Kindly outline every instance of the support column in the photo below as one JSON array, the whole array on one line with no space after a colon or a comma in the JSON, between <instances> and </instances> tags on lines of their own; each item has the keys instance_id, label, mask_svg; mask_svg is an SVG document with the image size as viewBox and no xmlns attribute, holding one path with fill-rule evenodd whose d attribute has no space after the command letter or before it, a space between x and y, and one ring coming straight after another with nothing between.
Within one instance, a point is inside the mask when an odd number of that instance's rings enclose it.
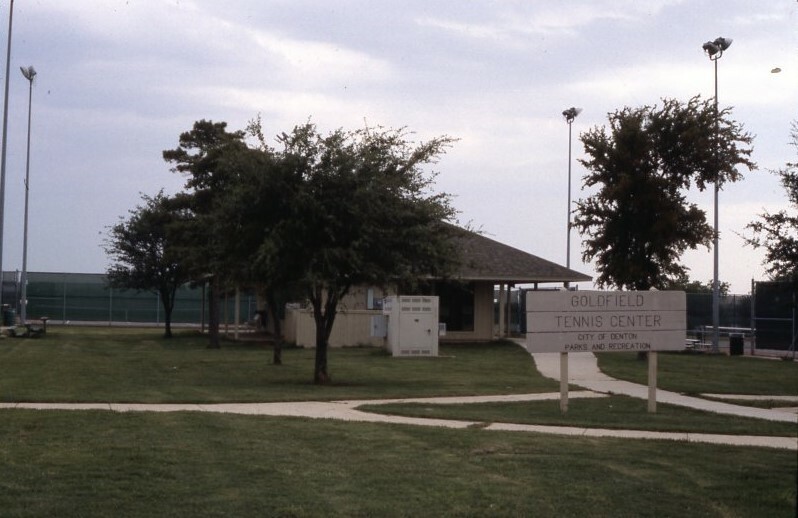
<instances>
[{"instance_id":1,"label":"support column","mask_svg":"<svg viewBox=\"0 0 798 518\"><path fill-rule=\"evenodd\" d=\"M505 328L506 332L505 336L508 337L511 335L511 322L512 298L511 300L512 293L511 289L513 285L509 283L507 285L506 301L505 314L506 321Z\"/></svg>"},{"instance_id":2,"label":"support column","mask_svg":"<svg viewBox=\"0 0 798 518\"><path fill-rule=\"evenodd\" d=\"M499 293L498 297L499 301L499 305L498 330L498 337L502 338L506 336L504 326L505 321L504 317L505 311L505 285L500 283L499 288Z\"/></svg>"}]
</instances>

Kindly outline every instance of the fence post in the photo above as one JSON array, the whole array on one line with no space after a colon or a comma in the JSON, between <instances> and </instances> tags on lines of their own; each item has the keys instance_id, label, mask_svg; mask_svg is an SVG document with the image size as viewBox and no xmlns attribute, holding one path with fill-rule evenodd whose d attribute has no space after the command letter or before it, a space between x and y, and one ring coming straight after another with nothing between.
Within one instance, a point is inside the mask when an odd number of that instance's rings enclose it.
<instances>
[{"instance_id":1,"label":"fence post","mask_svg":"<svg viewBox=\"0 0 798 518\"><path fill-rule=\"evenodd\" d=\"M109 288L109 316L108 321L109 327L112 326L113 318L113 289L110 285Z\"/></svg>"},{"instance_id":2,"label":"fence post","mask_svg":"<svg viewBox=\"0 0 798 518\"><path fill-rule=\"evenodd\" d=\"M756 290L755 281L752 277L751 284L750 306L751 320L751 335L750 350L752 357L755 353L756 345L756 315L755 308L756 300L755 296Z\"/></svg>"},{"instance_id":3,"label":"fence post","mask_svg":"<svg viewBox=\"0 0 798 518\"><path fill-rule=\"evenodd\" d=\"M66 278L66 274L64 274L62 278L63 293L62 306L62 322L65 324L67 320L66 319L67 297L66 290L67 285Z\"/></svg>"},{"instance_id":4,"label":"fence post","mask_svg":"<svg viewBox=\"0 0 798 518\"><path fill-rule=\"evenodd\" d=\"M792 359L795 360L796 356L796 293L795 288L793 288L792 301L792 338L791 345L792 355Z\"/></svg>"}]
</instances>

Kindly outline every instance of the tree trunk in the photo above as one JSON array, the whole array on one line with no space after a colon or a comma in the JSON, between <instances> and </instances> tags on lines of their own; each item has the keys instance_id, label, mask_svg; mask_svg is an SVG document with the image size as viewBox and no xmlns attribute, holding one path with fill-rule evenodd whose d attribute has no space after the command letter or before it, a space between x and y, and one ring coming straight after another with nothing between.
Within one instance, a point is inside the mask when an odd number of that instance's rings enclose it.
<instances>
[{"instance_id":1,"label":"tree trunk","mask_svg":"<svg viewBox=\"0 0 798 518\"><path fill-rule=\"evenodd\" d=\"M325 316L321 312L317 312L314 306L314 314L316 326L316 349L314 371L314 384L327 384L332 382L328 372L328 349L329 337L326 331Z\"/></svg>"},{"instance_id":2,"label":"tree trunk","mask_svg":"<svg viewBox=\"0 0 798 518\"><path fill-rule=\"evenodd\" d=\"M211 281L208 293L209 321L208 325L209 333L209 339L208 348L219 349L220 347L219 331L220 319L220 308L218 295L219 291L218 281L215 276Z\"/></svg>"},{"instance_id":3,"label":"tree trunk","mask_svg":"<svg viewBox=\"0 0 798 518\"><path fill-rule=\"evenodd\" d=\"M280 312L277 306L276 298L273 293L269 292L266 296L268 311L273 323L274 329L274 341L273 364L276 365L282 365L282 346L283 342L281 322L280 319Z\"/></svg>"},{"instance_id":4,"label":"tree trunk","mask_svg":"<svg viewBox=\"0 0 798 518\"><path fill-rule=\"evenodd\" d=\"M336 293L324 293L324 289L320 286L316 286L311 294L310 299L313 307L314 319L316 327L316 349L314 371L314 384L328 384L332 381L328 371L328 349L329 339L336 314L337 304L338 297Z\"/></svg>"},{"instance_id":5,"label":"tree trunk","mask_svg":"<svg viewBox=\"0 0 798 518\"><path fill-rule=\"evenodd\" d=\"M337 290L330 289L324 290L321 286L316 286L310 297L313 308L316 327L316 352L314 376L314 384L327 384L332 381L328 371L327 363L329 344L329 340L337 313L338 302L348 291L348 285Z\"/></svg>"},{"instance_id":6,"label":"tree trunk","mask_svg":"<svg viewBox=\"0 0 798 518\"><path fill-rule=\"evenodd\" d=\"M314 383L318 385L323 385L331 383L331 378L328 372L328 345L326 341L321 344L317 343L316 349L314 373Z\"/></svg>"},{"instance_id":7,"label":"tree trunk","mask_svg":"<svg viewBox=\"0 0 798 518\"><path fill-rule=\"evenodd\" d=\"M167 288L166 291L162 290L161 293L161 300L164 311L164 338L169 339L173 336L171 327L172 315L173 312L176 289L171 289Z\"/></svg>"},{"instance_id":8,"label":"tree trunk","mask_svg":"<svg viewBox=\"0 0 798 518\"><path fill-rule=\"evenodd\" d=\"M173 337L171 326L171 310L167 310L165 307L164 322L165 327L164 332L164 338L169 339Z\"/></svg>"}]
</instances>

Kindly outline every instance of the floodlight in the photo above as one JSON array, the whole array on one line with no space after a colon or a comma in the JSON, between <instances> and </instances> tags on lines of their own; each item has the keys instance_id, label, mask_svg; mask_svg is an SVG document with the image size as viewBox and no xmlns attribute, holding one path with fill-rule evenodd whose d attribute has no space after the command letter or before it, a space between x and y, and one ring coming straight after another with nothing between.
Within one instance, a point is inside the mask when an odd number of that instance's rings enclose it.
<instances>
[{"instance_id":1,"label":"floodlight","mask_svg":"<svg viewBox=\"0 0 798 518\"><path fill-rule=\"evenodd\" d=\"M725 50L727 50L732 43L733 39L729 38L718 37L713 41L707 41L702 46L703 49L712 60L716 60L720 58Z\"/></svg>"},{"instance_id":2,"label":"floodlight","mask_svg":"<svg viewBox=\"0 0 798 518\"><path fill-rule=\"evenodd\" d=\"M727 38L719 37L715 39L713 43L717 46L718 46L721 51L723 51L727 50L730 45L732 44L733 40L730 38Z\"/></svg>"},{"instance_id":3,"label":"floodlight","mask_svg":"<svg viewBox=\"0 0 798 518\"><path fill-rule=\"evenodd\" d=\"M582 110L581 108L572 107L563 111L562 113L569 125Z\"/></svg>"},{"instance_id":4,"label":"floodlight","mask_svg":"<svg viewBox=\"0 0 798 518\"><path fill-rule=\"evenodd\" d=\"M719 47L714 43L710 41L706 41L702 46L703 50L711 57L713 56L720 51Z\"/></svg>"},{"instance_id":5,"label":"floodlight","mask_svg":"<svg viewBox=\"0 0 798 518\"><path fill-rule=\"evenodd\" d=\"M20 69L22 73L27 80L32 81L36 74L36 71L33 66L28 66L30 67L20 67Z\"/></svg>"}]
</instances>

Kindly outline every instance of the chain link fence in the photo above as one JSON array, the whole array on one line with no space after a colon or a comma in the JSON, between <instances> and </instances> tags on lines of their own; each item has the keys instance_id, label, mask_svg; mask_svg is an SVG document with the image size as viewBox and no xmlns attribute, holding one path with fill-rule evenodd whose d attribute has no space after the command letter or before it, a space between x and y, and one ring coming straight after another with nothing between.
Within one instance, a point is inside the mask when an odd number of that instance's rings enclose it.
<instances>
[{"instance_id":1,"label":"chain link fence","mask_svg":"<svg viewBox=\"0 0 798 518\"><path fill-rule=\"evenodd\" d=\"M28 272L27 313L29 321L46 317L55 322L92 322L161 324L164 320L163 307L157 294L150 292L110 288L103 274L59 273ZM203 304L203 289L186 284L177 290L172 319L172 324L200 324L207 321L207 304ZM20 302L20 285L18 272L4 272L2 285L3 289L2 300L5 312L10 310L18 314ZM240 314L242 323L251 319L256 315L257 303L254 294L244 291L241 295ZM235 309L234 295L223 301L222 322L233 322Z\"/></svg>"}]
</instances>

